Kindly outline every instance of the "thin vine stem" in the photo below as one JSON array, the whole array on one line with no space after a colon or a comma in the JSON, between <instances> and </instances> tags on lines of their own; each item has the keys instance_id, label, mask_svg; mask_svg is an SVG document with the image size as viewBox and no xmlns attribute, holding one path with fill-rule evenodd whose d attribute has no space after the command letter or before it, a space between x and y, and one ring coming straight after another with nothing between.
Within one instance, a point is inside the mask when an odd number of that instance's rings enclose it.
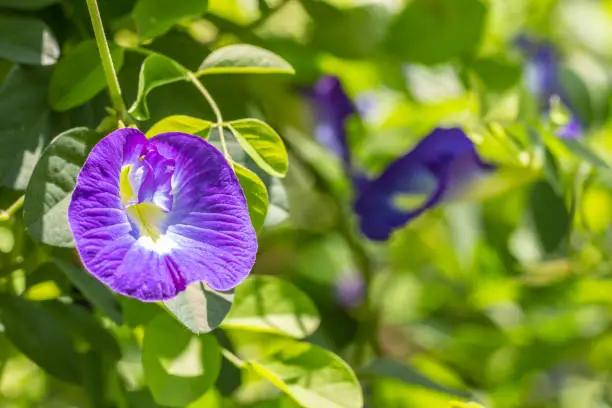
<instances>
[{"instance_id":1,"label":"thin vine stem","mask_svg":"<svg viewBox=\"0 0 612 408\"><path fill-rule=\"evenodd\" d=\"M0 210L0 221L7 221L18 211L23 207L24 201L25 196L23 195L17 199L10 207L5 210Z\"/></svg>"},{"instance_id":2,"label":"thin vine stem","mask_svg":"<svg viewBox=\"0 0 612 408\"><path fill-rule=\"evenodd\" d=\"M213 111L216 118L216 122L215 126L218 130L223 153L227 161L231 163L231 157L229 153L225 139L223 125L224 121L220 110L218 106L214 100L211 95L198 78L191 72L189 72L188 76L190 80L194 85L201 93L207 101Z\"/></svg>"},{"instance_id":3,"label":"thin vine stem","mask_svg":"<svg viewBox=\"0 0 612 408\"><path fill-rule=\"evenodd\" d=\"M105 35L102 21L97 2L97 0L86 0L92 25L94 30L95 37L107 83L112 106L116 111L120 120L124 122L128 119L127 112L121 93L120 87L116 72L112 59L109 46Z\"/></svg>"}]
</instances>

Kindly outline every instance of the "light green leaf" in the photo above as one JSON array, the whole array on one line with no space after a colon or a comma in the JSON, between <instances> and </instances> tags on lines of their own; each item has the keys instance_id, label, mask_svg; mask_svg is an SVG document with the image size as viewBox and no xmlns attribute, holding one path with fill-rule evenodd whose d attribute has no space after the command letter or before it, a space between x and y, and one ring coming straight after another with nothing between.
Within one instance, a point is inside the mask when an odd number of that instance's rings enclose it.
<instances>
[{"instance_id":1,"label":"light green leaf","mask_svg":"<svg viewBox=\"0 0 612 408\"><path fill-rule=\"evenodd\" d=\"M238 357L226 351L224 355L243 369L249 370L266 379L293 399L303 407L347 408L363 408L363 397L361 388L356 376L349 366L339 357L331 352L310 343L304 343L291 339L272 336L249 337L247 333L247 341L238 340ZM243 335L240 331L231 332L230 336L234 341Z\"/></svg>"},{"instance_id":2,"label":"light green leaf","mask_svg":"<svg viewBox=\"0 0 612 408\"><path fill-rule=\"evenodd\" d=\"M58 2L58 0L0 0L0 7L21 10L36 10L41 9L50 5Z\"/></svg>"},{"instance_id":3,"label":"light green leaf","mask_svg":"<svg viewBox=\"0 0 612 408\"><path fill-rule=\"evenodd\" d=\"M208 0L181 0L170 3L166 0L139 0L132 13L140 37L142 41L149 40L162 35L169 31L175 25L183 20L200 16L207 10Z\"/></svg>"},{"instance_id":4,"label":"light green leaf","mask_svg":"<svg viewBox=\"0 0 612 408\"><path fill-rule=\"evenodd\" d=\"M33 170L41 154L44 147L50 138L50 113L46 101L45 95L48 83L49 73L49 68L35 68L29 69L16 66L8 74L0 91L0 181L3 186L19 190L25 190Z\"/></svg>"},{"instance_id":5,"label":"light green leaf","mask_svg":"<svg viewBox=\"0 0 612 408\"><path fill-rule=\"evenodd\" d=\"M60 134L44 151L34 170L26 192L24 206L24 222L28 231L35 239L46 244L61 247L74 247L72 235L69 227L67 211L72 192L76 184L76 178L87 156L87 138L96 134L91 130L86 128L75 128Z\"/></svg>"},{"instance_id":6,"label":"light green leaf","mask_svg":"<svg viewBox=\"0 0 612 408\"><path fill-rule=\"evenodd\" d=\"M181 132L200 136L205 139L208 138L210 130L214 125L212 122L201 119L183 115L177 115L164 118L152 126L146 133L147 138L151 138L156 135L168 132Z\"/></svg>"},{"instance_id":7,"label":"light green leaf","mask_svg":"<svg viewBox=\"0 0 612 408\"><path fill-rule=\"evenodd\" d=\"M288 169L288 157L287 152L282 140L276 131L264 122L256 119L242 119L226 123L236 138L240 145L251 158L256 162L258 166L271 175L277 177L284 177Z\"/></svg>"},{"instance_id":8,"label":"light green leaf","mask_svg":"<svg viewBox=\"0 0 612 408\"><path fill-rule=\"evenodd\" d=\"M233 290L225 292L214 291L201 282L197 282L188 286L186 290L180 293L174 298L163 303L173 315L186 327L195 333L207 333L219 326L231 308L234 297Z\"/></svg>"},{"instance_id":9,"label":"light green leaf","mask_svg":"<svg viewBox=\"0 0 612 408\"><path fill-rule=\"evenodd\" d=\"M246 44L237 44L221 48L214 51L203 61L198 70L197 75L222 74L231 74L235 73L252 74L293 74L296 72L289 63L279 56L269 51L262 48Z\"/></svg>"},{"instance_id":10,"label":"light green leaf","mask_svg":"<svg viewBox=\"0 0 612 408\"><path fill-rule=\"evenodd\" d=\"M320 321L319 313L310 298L292 284L272 276L251 276L236 288L234 304L229 314L223 322L222 327L230 329L238 329L257 332L272 333L298 338L302 338L311 334L318 328Z\"/></svg>"},{"instance_id":11,"label":"light green leaf","mask_svg":"<svg viewBox=\"0 0 612 408\"><path fill-rule=\"evenodd\" d=\"M122 325L122 316L117 302L111 291L86 271L59 258L55 258L53 261L58 268L64 272L69 279L83 294L93 305L99 309L114 321L118 325Z\"/></svg>"},{"instance_id":12,"label":"light green leaf","mask_svg":"<svg viewBox=\"0 0 612 408\"><path fill-rule=\"evenodd\" d=\"M397 58L405 62L410 62L434 65L459 57L476 49L479 44L485 24L486 16L486 8L481 0L416 0L408 3L396 19L388 32L387 41L387 49Z\"/></svg>"},{"instance_id":13,"label":"light green leaf","mask_svg":"<svg viewBox=\"0 0 612 408\"><path fill-rule=\"evenodd\" d=\"M590 147L583 142L578 140L565 138L560 138L561 143L570 151L576 156L588 162L594 166L601 169L609 169L610 167L606 161L605 161L594 152L590 148Z\"/></svg>"},{"instance_id":14,"label":"light green leaf","mask_svg":"<svg viewBox=\"0 0 612 408\"><path fill-rule=\"evenodd\" d=\"M414 385L451 395L457 396L462 398L469 397L469 393L462 390L458 390L442 385L409 366L387 358L381 358L373 361L366 367L362 370L361 375L394 379L410 385Z\"/></svg>"},{"instance_id":15,"label":"light green leaf","mask_svg":"<svg viewBox=\"0 0 612 408\"><path fill-rule=\"evenodd\" d=\"M19 297L0 294L0 320L4 327L4 333L13 345L39 366L52 375L64 380L76 383L79 381L79 355L74 349L71 341L64 331L63 327L51 313L35 302L31 302Z\"/></svg>"},{"instance_id":16,"label":"light green leaf","mask_svg":"<svg viewBox=\"0 0 612 408\"><path fill-rule=\"evenodd\" d=\"M49 28L41 21L37 19L14 16L0 16L0 57L19 63L45 66L54 64L59 57L60 51L59 47Z\"/></svg>"},{"instance_id":17,"label":"light green leaf","mask_svg":"<svg viewBox=\"0 0 612 408\"><path fill-rule=\"evenodd\" d=\"M221 362L220 348L214 336L210 335L195 335L188 331L169 315L165 313L157 316L146 326L143 342L142 360L146 382L158 404L177 407L184 407L200 398L214 383L219 373Z\"/></svg>"},{"instance_id":18,"label":"light green leaf","mask_svg":"<svg viewBox=\"0 0 612 408\"><path fill-rule=\"evenodd\" d=\"M59 111L65 111L82 104L93 98L106 87L105 77L96 43L94 40L88 40L79 44L57 63L51 78L49 90L49 100L52 107ZM118 72L123 65L124 57L124 50L110 43L111 56L115 67Z\"/></svg>"},{"instance_id":19,"label":"light green leaf","mask_svg":"<svg viewBox=\"0 0 612 408\"><path fill-rule=\"evenodd\" d=\"M252 223L256 231L259 232L263 226L268 212L268 195L266 187L261 179L254 173L248 169L237 163L234 163L234 169L241 185L247 201L248 208Z\"/></svg>"},{"instance_id":20,"label":"light green leaf","mask_svg":"<svg viewBox=\"0 0 612 408\"><path fill-rule=\"evenodd\" d=\"M137 99L128 111L138 120L145 120L149 118L149 112L146 100L147 95L154 89L160 86L187 79L188 71L179 64L171 59L162 55L154 54L147 57L142 64L139 79L139 83Z\"/></svg>"}]
</instances>

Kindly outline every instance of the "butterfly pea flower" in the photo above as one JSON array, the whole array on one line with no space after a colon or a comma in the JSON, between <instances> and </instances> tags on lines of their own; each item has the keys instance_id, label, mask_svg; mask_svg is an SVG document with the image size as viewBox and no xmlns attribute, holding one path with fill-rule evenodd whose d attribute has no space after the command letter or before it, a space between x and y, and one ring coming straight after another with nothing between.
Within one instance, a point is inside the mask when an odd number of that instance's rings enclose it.
<instances>
[{"instance_id":1,"label":"butterfly pea flower","mask_svg":"<svg viewBox=\"0 0 612 408\"><path fill-rule=\"evenodd\" d=\"M213 289L222 291L233 288L246 278L254 263L257 249L256 235L249 217L245 197L234 172L220 151L200 137L182 133L164 133L148 139L139 130L127 128L111 133L94 146L78 176L68 211L69 222L78 252L86 269L99 280L117 293L146 301L159 301L173 298L193 282L201 281Z\"/></svg>"},{"instance_id":2,"label":"butterfly pea flower","mask_svg":"<svg viewBox=\"0 0 612 408\"><path fill-rule=\"evenodd\" d=\"M388 239L394 230L405 225L417 216L443 202L458 198L480 179L487 176L496 167L481 160L472 142L460 128L437 128L417 144L415 148L389 165L378 177L368 182L360 192L355 203L355 210L359 218L362 232L370 239L380 241Z\"/></svg>"},{"instance_id":3,"label":"butterfly pea flower","mask_svg":"<svg viewBox=\"0 0 612 408\"><path fill-rule=\"evenodd\" d=\"M570 113L568 122L557 130L556 135L562 138L579 138L583 133L583 127L561 83L559 58L554 47L550 43L536 41L524 35L518 38L516 42L519 48L523 51L526 56L525 75L525 84L529 91L535 95L538 99L542 110L548 114L551 109L551 98L555 97L559 97L563 104L569 107Z\"/></svg>"}]
</instances>

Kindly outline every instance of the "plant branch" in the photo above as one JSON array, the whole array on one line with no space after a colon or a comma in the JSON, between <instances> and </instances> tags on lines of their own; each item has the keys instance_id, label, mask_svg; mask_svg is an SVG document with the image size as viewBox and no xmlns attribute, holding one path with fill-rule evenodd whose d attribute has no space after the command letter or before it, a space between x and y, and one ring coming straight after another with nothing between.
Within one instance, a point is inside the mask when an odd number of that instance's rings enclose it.
<instances>
[{"instance_id":1,"label":"plant branch","mask_svg":"<svg viewBox=\"0 0 612 408\"><path fill-rule=\"evenodd\" d=\"M101 17L98 6L97 0L86 0L92 24L94 31L95 37L107 83L111 102L118 115L119 119L124 122L127 120L127 111L122 97L119 83L104 30Z\"/></svg>"},{"instance_id":2,"label":"plant branch","mask_svg":"<svg viewBox=\"0 0 612 408\"><path fill-rule=\"evenodd\" d=\"M19 210L23 207L24 201L25 196L23 195L17 199L10 207L5 210L0 210L0 221L7 221Z\"/></svg>"}]
</instances>

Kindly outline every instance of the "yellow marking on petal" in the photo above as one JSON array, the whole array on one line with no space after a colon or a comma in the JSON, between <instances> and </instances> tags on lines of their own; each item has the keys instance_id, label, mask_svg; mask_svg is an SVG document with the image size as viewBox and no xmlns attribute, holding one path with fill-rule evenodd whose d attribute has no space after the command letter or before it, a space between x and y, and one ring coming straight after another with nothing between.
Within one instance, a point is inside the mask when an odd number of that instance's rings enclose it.
<instances>
[{"instance_id":1,"label":"yellow marking on petal","mask_svg":"<svg viewBox=\"0 0 612 408\"><path fill-rule=\"evenodd\" d=\"M130 217L137 225L142 235L150 238L156 243L162 235L159 227L163 221L166 215L162 209L151 203L139 203L127 207L127 212Z\"/></svg>"},{"instance_id":2,"label":"yellow marking on petal","mask_svg":"<svg viewBox=\"0 0 612 408\"><path fill-rule=\"evenodd\" d=\"M423 206L427 201L430 197L430 195L422 193L412 193L408 194L404 193L401 193L393 196L392 201L394 207L400 210L405 211L411 211L419 208Z\"/></svg>"},{"instance_id":3,"label":"yellow marking on petal","mask_svg":"<svg viewBox=\"0 0 612 408\"><path fill-rule=\"evenodd\" d=\"M129 174L132 168L132 165L126 165L128 166L123 166L120 175L120 187L119 185L120 192L120 196L123 204L127 205L128 202L134 198L135 194L129 181Z\"/></svg>"}]
</instances>

